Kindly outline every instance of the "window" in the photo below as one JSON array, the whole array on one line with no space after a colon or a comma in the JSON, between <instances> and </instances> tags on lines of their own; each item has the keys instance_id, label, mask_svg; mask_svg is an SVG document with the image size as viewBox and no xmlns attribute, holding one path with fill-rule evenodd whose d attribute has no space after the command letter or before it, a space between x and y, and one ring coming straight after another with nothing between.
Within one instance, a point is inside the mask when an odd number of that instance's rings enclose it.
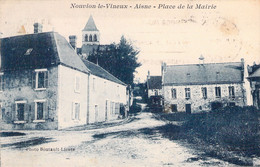
<instances>
[{"instance_id":1,"label":"window","mask_svg":"<svg viewBox=\"0 0 260 167\"><path fill-rule=\"evenodd\" d=\"M202 92L202 96L205 100L207 97L207 88L205 87L203 87L201 88Z\"/></svg>"},{"instance_id":2,"label":"window","mask_svg":"<svg viewBox=\"0 0 260 167\"><path fill-rule=\"evenodd\" d=\"M89 41L92 42L92 35L89 35Z\"/></svg>"},{"instance_id":3,"label":"window","mask_svg":"<svg viewBox=\"0 0 260 167\"><path fill-rule=\"evenodd\" d=\"M215 94L217 98L220 98L221 96L221 87L215 87Z\"/></svg>"},{"instance_id":4,"label":"window","mask_svg":"<svg viewBox=\"0 0 260 167\"><path fill-rule=\"evenodd\" d=\"M110 112L112 116L114 113L114 103L112 102L110 102Z\"/></svg>"},{"instance_id":5,"label":"window","mask_svg":"<svg viewBox=\"0 0 260 167\"><path fill-rule=\"evenodd\" d=\"M80 77L81 76L77 75L75 77L75 92L80 92Z\"/></svg>"},{"instance_id":6,"label":"window","mask_svg":"<svg viewBox=\"0 0 260 167\"><path fill-rule=\"evenodd\" d=\"M45 99L43 100L37 100L33 101L35 102L35 117L33 122L39 122L39 120L42 121L47 118L45 118L45 113L47 112L46 109L46 101Z\"/></svg>"},{"instance_id":7,"label":"window","mask_svg":"<svg viewBox=\"0 0 260 167\"><path fill-rule=\"evenodd\" d=\"M190 90L190 88L185 88L185 97L186 99L190 99L191 95Z\"/></svg>"},{"instance_id":8,"label":"window","mask_svg":"<svg viewBox=\"0 0 260 167\"><path fill-rule=\"evenodd\" d=\"M26 101L15 101L15 123L25 123L25 107Z\"/></svg>"},{"instance_id":9,"label":"window","mask_svg":"<svg viewBox=\"0 0 260 167\"><path fill-rule=\"evenodd\" d=\"M97 35L95 33L94 37L94 41L97 41Z\"/></svg>"},{"instance_id":10,"label":"window","mask_svg":"<svg viewBox=\"0 0 260 167\"><path fill-rule=\"evenodd\" d=\"M17 117L18 121L20 121L24 120L24 104L22 103L17 103Z\"/></svg>"},{"instance_id":11,"label":"window","mask_svg":"<svg viewBox=\"0 0 260 167\"><path fill-rule=\"evenodd\" d=\"M38 69L37 71L36 69L33 75L33 87L37 90L42 90L47 88L48 86L48 73L47 69Z\"/></svg>"},{"instance_id":12,"label":"window","mask_svg":"<svg viewBox=\"0 0 260 167\"><path fill-rule=\"evenodd\" d=\"M4 77L3 73L0 73L0 92L2 92L4 88Z\"/></svg>"},{"instance_id":13,"label":"window","mask_svg":"<svg viewBox=\"0 0 260 167\"><path fill-rule=\"evenodd\" d=\"M235 93L234 86L230 86L228 87L229 91L229 97L231 98L235 98Z\"/></svg>"},{"instance_id":14,"label":"window","mask_svg":"<svg viewBox=\"0 0 260 167\"><path fill-rule=\"evenodd\" d=\"M172 99L176 99L177 97L176 89L174 87L173 89L172 87L171 92Z\"/></svg>"},{"instance_id":15,"label":"window","mask_svg":"<svg viewBox=\"0 0 260 167\"><path fill-rule=\"evenodd\" d=\"M115 103L115 114L119 114L120 106L120 104L119 103Z\"/></svg>"},{"instance_id":16,"label":"window","mask_svg":"<svg viewBox=\"0 0 260 167\"><path fill-rule=\"evenodd\" d=\"M88 35L85 35L85 40L87 43L88 39Z\"/></svg>"},{"instance_id":17,"label":"window","mask_svg":"<svg viewBox=\"0 0 260 167\"><path fill-rule=\"evenodd\" d=\"M158 90L155 90L155 96L158 96Z\"/></svg>"},{"instance_id":18,"label":"window","mask_svg":"<svg viewBox=\"0 0 260 167\"><path fill-rule=\"evenodd\" d=\"M72 119L75 120L79 120L80 118L80 103L75 102L74 104L73 102L73 104Z\"/></svg>"}]
</instances>

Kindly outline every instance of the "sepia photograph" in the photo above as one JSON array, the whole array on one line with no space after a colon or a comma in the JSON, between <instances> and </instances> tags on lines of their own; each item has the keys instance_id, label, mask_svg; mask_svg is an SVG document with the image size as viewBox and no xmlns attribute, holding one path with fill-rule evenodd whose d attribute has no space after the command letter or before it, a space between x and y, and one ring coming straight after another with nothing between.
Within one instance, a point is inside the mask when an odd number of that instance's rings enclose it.
<instances>
[{"instance_id":1,"label":"sepia photograph","mask_svg":"<svg viewBox=\"0 0 260 167\"><path fill-rule=\"evenodd\" d=\"M59 166L70 167L129 167L222 166L260 166L260 0L163 0L159 1L145 0L0 0L0 167L55 167Z\"/></svg>"}]
</instances>

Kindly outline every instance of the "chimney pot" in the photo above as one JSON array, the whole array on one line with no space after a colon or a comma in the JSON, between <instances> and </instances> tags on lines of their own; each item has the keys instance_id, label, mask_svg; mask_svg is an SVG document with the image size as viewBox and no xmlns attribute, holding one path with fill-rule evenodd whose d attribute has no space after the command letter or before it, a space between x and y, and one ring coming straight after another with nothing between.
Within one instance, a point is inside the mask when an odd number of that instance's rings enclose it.
<instances>
[{"instance_id":1,"label":"chimney pot","mask_svg":"<svg viewBox=\"0 0 260 167\"><path fill-rule=\"evenodd\" d=\"M41 33L42 31L42 25L40 23L36 23L32 26L34 26L34 33Z\"/></svg>"}]
</instances>

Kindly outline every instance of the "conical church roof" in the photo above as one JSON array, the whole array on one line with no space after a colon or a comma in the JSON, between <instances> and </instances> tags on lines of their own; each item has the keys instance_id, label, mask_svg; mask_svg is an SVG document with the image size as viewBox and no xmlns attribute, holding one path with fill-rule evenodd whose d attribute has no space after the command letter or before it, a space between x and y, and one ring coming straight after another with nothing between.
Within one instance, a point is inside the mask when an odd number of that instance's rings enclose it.
<instances>
[{"instance_id":1,"label":"conical church roof","mask_svg":"<svg viewBox=\"0 0 260 167\"><path fill-rule=\"evenodd\" d=\"M93 18L91 14L90 16L87 23L84 28L83 31L98 31L97 27L96 26Z\"/></svg>"}]
</instances>

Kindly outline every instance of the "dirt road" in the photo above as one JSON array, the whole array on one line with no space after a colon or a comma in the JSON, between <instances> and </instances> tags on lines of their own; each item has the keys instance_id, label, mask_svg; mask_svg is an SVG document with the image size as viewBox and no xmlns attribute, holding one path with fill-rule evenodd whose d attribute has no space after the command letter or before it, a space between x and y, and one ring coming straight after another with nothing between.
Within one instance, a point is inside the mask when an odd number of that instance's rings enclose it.
<instances>
[{"instance_id":1,"label":"dirt road","mask_svg":"<svg viewBox=\"0 0 260 167\"><path fill-rule=\"evenodd\" d=\"M89 167L142 167L147 166L151 167L168 166L234 166L229 163L207 157L202 157L200 152L189 148L188 144L178 141L170 140L164 137L154 129L151 134L151 129L164 126L165 122L155 119L152 114L143 112L138 115L133 116L126 121L117 123L99 126L92 128L78 128L81 130L59 131L18 131L27 135L8 137L1 137L1 161L2 167L6 167L25 166L29 167L64 166L76 167L80 166Z\"/></svg>"}]
</instances>

